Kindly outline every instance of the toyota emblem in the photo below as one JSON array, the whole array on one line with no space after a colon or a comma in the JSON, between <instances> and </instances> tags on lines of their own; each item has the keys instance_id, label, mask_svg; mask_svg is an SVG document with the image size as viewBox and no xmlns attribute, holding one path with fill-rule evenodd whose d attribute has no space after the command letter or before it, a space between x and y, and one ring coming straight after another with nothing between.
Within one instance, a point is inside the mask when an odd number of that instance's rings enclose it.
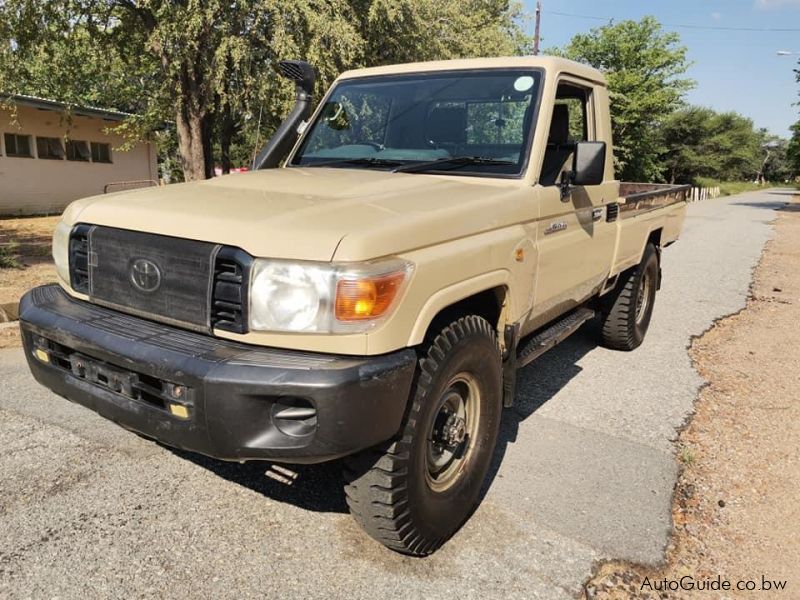
<instances>
[{"instance_id":1,"label":"toyota emblem","mask_svg":"<svg viewBox=\"0 0 800 600\"><path fill-rule=\"evenodd\" d=\"M161 272L158 266L152 261L144 258L140 258L132 261L130 272L130 278L132 283L135 288L142 292L151 293L157 290L161 283Z\"/></svg>"}]
</instances>

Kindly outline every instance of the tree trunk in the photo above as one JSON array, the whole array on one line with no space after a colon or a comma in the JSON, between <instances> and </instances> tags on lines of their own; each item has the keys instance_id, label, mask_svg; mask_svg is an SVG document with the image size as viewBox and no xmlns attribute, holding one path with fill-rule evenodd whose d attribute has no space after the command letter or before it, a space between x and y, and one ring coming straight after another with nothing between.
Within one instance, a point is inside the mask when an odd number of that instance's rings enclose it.
<instances>
[{"instance_id":1,"label":"tree trunk","mask_svg":"<svg viewBox=\"0 0 800 600\"><path fill-rule=\"evenodd\" d=\"M201 120L195 116L186 114L181 110L177 110L176 125L178 140L179 157L185 180L189 181L205 179L205 160L202 145L195 142L200 136Z\"/></svg>"},{"instance_id":2,"label":"tree trunk","mask_svg":"<svg viewBox=\"0 0 800 600\"><path fill-rule=\"evenodd\" d=\"M212 147L213 117L196 83L186 71L181 78L181 91L176 112L176 127L180 160L186 182L207 179L213 176L213 156Z\"/></svg>"},{"instance_id":3,"label":"tree trunk","mask_svg":"<svg viewBox=\"0 0 800 600\"><path fill-rule=\"evenodd\" d=\"M230 149L233 137L236 132L236 124L230 106L227 105L221 118L220 131L220 161L222 173L226 174L230 173L231 167Z\"/></svg>"}]
</instances>

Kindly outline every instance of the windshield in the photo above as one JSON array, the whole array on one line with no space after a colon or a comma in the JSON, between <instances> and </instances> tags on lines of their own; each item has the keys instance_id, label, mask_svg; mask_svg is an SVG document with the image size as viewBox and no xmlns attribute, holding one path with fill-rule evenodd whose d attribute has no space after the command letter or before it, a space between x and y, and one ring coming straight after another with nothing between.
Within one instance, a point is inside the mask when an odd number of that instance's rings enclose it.
<instances>
[{"instance_id":1,"label":"windshield","mask_svg":"<svg viewBox=\"0 0 800 600\"><path fill-rule=\"evenodd\" d=\"M522 173L526 162L541 77L540 71L515 69L474 71L420 73L344 80L338 83L319 112L290 164L297 166L320 166L344 168L397 170L411 172L445 172L456 175L516 176ZM407 167L419 162L419 169Z\"/></svg>"}]
</instances>

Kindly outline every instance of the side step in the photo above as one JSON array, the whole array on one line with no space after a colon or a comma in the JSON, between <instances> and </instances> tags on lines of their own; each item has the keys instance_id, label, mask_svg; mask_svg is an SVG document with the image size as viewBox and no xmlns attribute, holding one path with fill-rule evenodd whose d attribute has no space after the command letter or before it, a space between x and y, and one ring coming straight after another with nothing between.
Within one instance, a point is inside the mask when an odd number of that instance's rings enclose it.
<instances>
[{"instance_id":1,"label":"side step","mask_svg":"<svg viewBox=\"0 0 800 600\"><path fill-rule=\"evenodd\" d=\"M579 308L530 337L522 341L517 351L516 367L521 369L561 342L583 325L587 321L595 317L595 311L589 308Z\"/></svg>"}]
</instances>

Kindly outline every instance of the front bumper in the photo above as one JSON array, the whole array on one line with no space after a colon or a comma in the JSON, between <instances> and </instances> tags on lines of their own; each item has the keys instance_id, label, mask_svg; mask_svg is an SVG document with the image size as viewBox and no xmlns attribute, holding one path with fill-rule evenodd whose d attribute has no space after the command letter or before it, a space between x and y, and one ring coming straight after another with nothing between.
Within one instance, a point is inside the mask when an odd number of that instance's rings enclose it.
<instances>
[{"instance_id":1,"label":"front bumper","mask_svg":"<svg viewBox=\"0 0 800 600\"><path fill-rule=\"evenodd\" d=\"M31 289L20 302L20 324L27 361L36 380L56 393L93 410L120 425L171 446L226 460L271 460L301 463L321 462L350 454L391 438L398 431L405 410L416 363L416 353L411 348L376 357L353 357L264 348L214 338L137 318L72 298L56 285Z\"/></svg>"}]
</instances>

